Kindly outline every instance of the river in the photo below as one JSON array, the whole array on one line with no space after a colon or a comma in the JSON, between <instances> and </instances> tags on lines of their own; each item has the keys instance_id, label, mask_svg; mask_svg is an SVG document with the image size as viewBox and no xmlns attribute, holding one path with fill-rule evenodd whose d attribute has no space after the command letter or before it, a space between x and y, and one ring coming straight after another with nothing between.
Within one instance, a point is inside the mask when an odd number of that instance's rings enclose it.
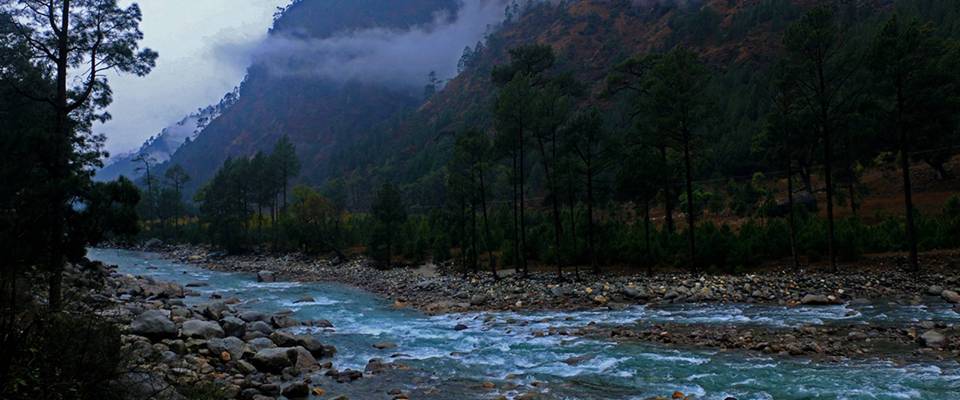
<instances>
[{"instance_id":1,"label":"river","mask_svg":"<svg viewBox=\"0 0 960 400\"><path fill-rule=\"evenodd\" d=\"M120 267L118 272L180 283L205 282L208 286L196 288L203 296L186 298L188 303L204 302L211 293L240 298L242 307L267 312L292 310L297 319L329 319L336 329L320 333L324 342L335 345L338 350L334 363L337 368L363 369L369 359L400 353L399 359L419 374L419 385L461 385L475 388L488 381L502 387L508 383L524 385L537 382L537 388L550 399L643 399L679 391L704 399L908 399L960 399L960 365L955 361L925 364L896 365L885 361L856 361L820 363L801 358L769 356L751 353L683 349L652 345L622 344L601 340L559 335L537 337L533 333L551 327L575 327L590 323L627 323L638 320L702 323L759 324L778 326L830 323L834 321L892 323L930 319L960 322L960 315L945 306L874 306L786 307L739 305L688 305L653 309L640 306L620 311L501 313L471 313L430 316L411 310L394 308L388 301L361 290L337 284L284 282L260 283L250 274L214 272L162 259L156 254L118 250L90 249L89 258ZM467 389L455 398L492 398L494 393ZM387 341L398 344L394 350L376 350L372 344ZM575 356L586 360L572 366L565 362ZM295 303L305 296L313 297L313 302ZM518 393L509 390L499 392L509 397ZM468 329L454 330L456 324L465 324ZM363 379L352 385L364 385Z\"/></svg>"}]
</instances>

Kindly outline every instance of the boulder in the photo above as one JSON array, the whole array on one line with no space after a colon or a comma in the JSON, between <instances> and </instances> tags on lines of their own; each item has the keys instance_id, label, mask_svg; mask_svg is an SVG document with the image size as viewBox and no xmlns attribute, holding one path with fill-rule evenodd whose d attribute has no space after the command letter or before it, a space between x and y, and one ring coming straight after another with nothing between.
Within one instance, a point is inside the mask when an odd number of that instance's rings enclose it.
<instances>
[{"instance_id":1,"label":"boulder","mask_svg":"<svg viewBox=\"0 0 960 400\"><path fill-rule=\"evenodd\" d=\"M202 315L209 319L214 320L218 320L222 318L225 312L229 311L229 309L225 302L218 301L202 304L199 308Z\"/></svg>"},{"instance_id":2,"label":"boulder","mask_svg":"<svg viewBox=\"0 0 960 400\"><path fill-rule=\"evenodd\" d=\"M380 350L396 348L397 347L395 343L389 342L380 342L373 344L373 347Z\"/></svg>"},{"instance_id":3,"label":"boulder","mask_svg":"<svg viewBox=\"0 0 960 400\"><path fill-rule=\"evenodd\" d=\"M298 358L298 354L296 350L288 347L289 348L268 348L257 351L252 360L253 363L259 370L278 373L287 367L293 366Z\"/></svg>"},{"instance_id":4,"label":"boulder","mask_svg":"<svg viewBox=\"0 0 960 400\"><path fill-rule=\"evenodd\" d=\"M299 370L316 370L320 368L317 361L310 352L301 346L298 346L293 348L296 355L295 362L295 367Z\"/></svg>"},{"instance_id":5,"label":"boulder","mask_svg":"<svg viewBox=\"0 0 960 400\"><path fill-rule=\"evenodd\" d=\"M620 291L624 296L628 298L637 300L641 300L649 298L649 295L645 292L636 288L632 287L625 287Z\"/></svg>"},{"instance_id":6,"label":"boulder","mask_svg":"<svg viewBox=\"0 0 960 400\"><path fill-rule=\"evenodd\" d=\"M275 282L276 280L275 274L271 271L263 270L257 273L257 281L260 282L267 282L265 283Z\"/></svg>"},{"instance_id":7,"label":"boulder","mask_svg":"<svg viewBox=\"0 0 960 400\"><path fill-rule=\"evenodd\" d=\"M295 304L306 303L314 303L315 301L314 297L308 296L304 296L294 301Z\"/></svg>"},{"instance_id":8,"label":"boulder","mask_svg":"<svg viewBox=\"0 0 960 400\"><path fill-rule=\"evenodd\" d=\"M169 319L169 312L162 310L150 310L144 312L133 321L130 326L131 332L137 335L158 339L161 338L171 338L177 336L177 330L176 325Z\"/></svg>"},{"instance_id":9,"label":"boulder","mask_svg":"<svg viewBox=\"0 0 960 400\"><path fill-rule=\"evenodd\" d=\"M184 322L181 328L181 335L190 338L200 338L207 339L224 337L225 333L218 323L210 321L195 320L189 320Z\"/></svg>"},{"instance_id":10,"label":"boulder","mask_svg":"<svg viewBox=\"0 0 960 400\"><path fill-rule=\"evenodd\" d=\"M160 249L163 245L165 243L159 239L155 238L151 238L144 243L142 247L145 250L156 250Z\"/></svg>"},{"instance_id":11,"label":"boulder","mask_svg":"<svg viewBox=\"0 0 960 400\"><path fill-rule=\"evenodd\" d=\"M937 285L933 285L928 288L927 293L928 295L935 296L940 296L944 289L942 286Z\"/></svg>"},{"instance_id":12,"label":"boulder","mask_svg":"<svg viewBox=\"0 0 960 400\"><path fill-rule=\"evenodd\" d=\"M941 297L948 302L956 304L960 304L960 294L954 291L950 290L943 290L941 293Z\"/></svg>"},{"instance_id":13,"label":"boulder","mask_svg":"<svg viewBox=\"0 0 960 400\"><path fill-rule=\"evenodd\" d=\"M229 353L232 359L239 360L243 355L246 347L246 343L235 337L227 337L225 338L216 338L210 339L207 343L207 348L214 354L221 354L225 352Z\"/></svg>"},{"instance_id":14,"label":"boulder","mask_svg":"<svg viewBox=\"0 0 960 400\"><path fill-rule=\"evenodd\" d=\"M256 321L246 324L246 332L259 332L265 335L269 335L273 332L273 328L270 325L263 321Z\"/></svg>"},{"instance_id":15,"label":"boulder","mask_svg":"<svg viewBox=\"0 0 960 400\"><path fill-rule=\"evenodd\" d=\"M829 299L828 296L824 295L806 294L800 301L801 304L806 305L830 305L835 303Z\"/></svg>"},{"instance_id":16,"label":"boulder","mask_svg":"<svg viewBox=\"0 0 960 400\"><path fill-rule=\"evenodd\" d=\"M454 326L454 330L457 331L462 331L468 329L468 326L464 324L458 324Z\"/></svg>"},{"instance_id":17,"label":"boulder","mask_svg":"<svg viewBox=\"0 0 960 400\"><path fill-rule=\"evenodd\" d=\"M261 312L255 311L243 311L239 313L238 317L242 320L246 322L264 321L265 322L269 320L269 317L265 314Z\"/></svg>"},{"instance_id":18,"label":"boulder","mask_svg":"<svg viewBox=\"0 0 960 400\"><path fill-rule=\"evenodd\" d=\"M299 321L288 316L282 315L276 315L271 318L271 324L278 329L294 327L302 325Z\"/></svg>"},{"instance_id":19,"label":"boulder","mask_svg":"<svg viewBox=\"0 0 960 400\"><path fill-rule=\"evenodd\" d=\"M374 358L369 360L365 368L364 372L371 374L377 374L382 372L388 369L388 364L384 363L382 359L378 358Z\"/></svg>"},{"instance_id":20,"label":"boulder","mask_svg":"<svg viewBox=\"0 0 960 400\"><path fill-rule=\"evenodd\" d=\"M920 343L924 346L928 347L937 348L942 347L946 340L946 337L941 333L937 331L933 330L929 330L922 334L919 338Z\"/></svg>"},{"instance_id":21,"label":"boulder","mask_svg":"<svg viewBox=\"0 0 960 400\"><path fill-rule=\"evenodd\" d=\"M263 337L261 338L257 338L247 341L247 344L252 348L254 352L257 352L264 349L273 348L277 347L273 341L268 338Z\"/></svg>"},{"instance_id":22,"label":"boulder","mask_svg":"<svg viewBox=\"0 0 960 400\"><path fill-rule=\"evenodd\" d=\"M327 358L332 357L336 352L336 348L332 346L322 344L314 335L294 335L296 345L307 349L315 358Z\"/></svg>"},{"instance_id":23,"label":"boulder","mask_svg":"<svg viewBox=\"0 0 960 400\"><path fill-rule=\"evenodd\" d=\"M290 399L307 398L310 394L310 388L306 382L301 381L299 382L295 382L288 385L282 389L282 395Z\"/></svg>"},{"instance_id":24,"label":"boulder","mask_svg":"<svg viewBox=\"0 0 960 400\"><path fill-rule=\"evenodd\" d=\"M243 337L246 331L245 326L245 322L238 318L230 316L223 318L220 322L226 336Z\"/></svg>"},{"instance_id":25,"label":"boulder","mask_svg":"<svg viewBox=\"0 0 960 400\"><path fill-rule=\"evenodd\" d=\"M479 295L475 295L470 298L470 304L473 306L481 306L487 303L489 300L488 296L484 294L477 294Z\"/></svg>"},{"instance_id":26,"label":"boulder","mask_svg":"<svg viewBox=\"0 0 960 400\"><path fill-rule=\"evenodd\" d=\"M269 335L270 340L271 340L279 347L291 347L297 345L297 341L294 336L294 335L287 332L281 331L275 331Z\"/></svg>"}]
</instances>

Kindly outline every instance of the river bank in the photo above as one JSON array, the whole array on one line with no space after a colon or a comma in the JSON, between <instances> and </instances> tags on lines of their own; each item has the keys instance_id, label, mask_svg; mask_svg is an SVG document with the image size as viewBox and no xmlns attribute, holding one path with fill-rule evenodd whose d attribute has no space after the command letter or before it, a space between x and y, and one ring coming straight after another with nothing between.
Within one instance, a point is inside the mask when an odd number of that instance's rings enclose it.
<instances>
[{"instance_id":1,"label":"river bank","mask_svg":"<svg viewBox=\"0 0 960 400\"><path fill-rule=\"evenodd\" d=\"M552 273L537 273L525 280L511 275L494 281L488 274L449 275L429 274L413 269L379 270L360 259L339 263L293 254L278 256L261 255L225 256L200 247L176 246L163 251L165 257L217 271L257 273L261 280L324 281L352 285L385 297L397 307L409 307L431 314L479 312L508 312L592 310L621 310L639 305L652 308L681 304L752 304L791 307L805 306L818 307L847 304L891 306L923 306L930 304L960 312L960 298L955 291L960 285L953 257L942 258L940 265L918 276L895 269L860 268L843 273L775 271L751 275L694 276L687 274L608 276L582 275L583 280L557 284ZM577 335L608 338L622 342L641 342L715 349L730 349L831 360L850 358L873 358L904 362L909 360L960 359L960 336L954 321L942 321L929 316L893 326L882 326L872 322L834 322L828 327L718 326L714 324L653 325L641 318L634 322L586 326L572 332Z\"/></svg>"},{"instance_id":2,"label":"river bank","mask_svg":"<svg viewBox=\"0 0 960 400\"><path fill-rule=\"evenodd\" d=\"M196 369L182 365L162 367L169 375L176 368L187 368L203 378L242 388L237 398L254 393L272 397L271 375L281 388L297 382L325 390L324 400L344 394L354 398L543 398L645 399L676 391L706 399L753 398L766 392L777 398L795 398L800 387L831 398L858 388L890 399L905 393L939 393L952 385L956 361L937 360L939 356L912 358L889 355L909 354L909 350L867 352L865 357L832 356L847 350L832 343L852 332L837 330L834 324L871 324L884 320L907 327L914 316L924 320L948 320L932 328L944 330L949 339L955 314L945 303L928 308L866 306L860 305L788 306L710 303L633 305L622 309L592 306L587 311L478 311L427 316L387 300L334 283L257 282L257 273L215 272L146 253L114 251L96 251L103 258L124 265L125 279L137 281L121 294L109 294L108 298L144 304L131 317L159 307L173 323L180 335L172 341L183 340L185 309L190 311L189 318L218 323L227 335L226 316L216 320L206 317L223 302L227 307L226 315L241 319L259 311L273 329L295 335L309 334L338 350L332 358L318 359L319 369L304 375L266 373L261 381L231 367L209 347L218 345L220 337L207 340L178 358L191 361L203 360ZM770 341L772 350L783 344L772 338L809 325L821 326L825 334L815 331L796 339L821 345L830 358L779 351L758 351L706 340L714 329L730 335L750 332L759 341ZM658 325L676 340L633 340L625 333L611 336L610 331L643 326L636 321ZM152 287L172 281L179 283L184 298L165 299ZM339 375L327 376L329 369L353 369L361 379L352 383L337 383ZM866 343L882 343L870 336L887 333L862 327ZM774 376L753 368L759 365L777 365ZM252 359L257 353L247 352L238 359L260 368ZM130 333L131 337L158 347L151 338ZM305 321L298 326L275 328L294 320ZM281 334L270 334L266 339L290 340Z\"/></svg>"},{"instance_id":3,"label":"river bank","mask_svg":"<svg viewBox=\"0 0 960 400\"><path fill-rule=\"evenodd\" d=\"M469 274L437 274L417 269L379 270L362 258L341 263L297 254L278 255L226 255L203 247L175 246L158 249L167 258L217 271L259 273L269 279L305 282L336 282L355 286L393 300L398 307L411 307L431 314L486 311L583 310L599 308L618 309L637 304L722 303L768 304L785 306L838 304L881 300L901 304L947 303L960 308L960 268L956 267L960 255L951 254L938 258L938 262L919 275L896 268L891 260L886 267L849 269L837 274L818 271L771 270L758 274L732 275L693 275L686 273L668 273L653 275L603 275L581 274L581 280L558 283L554 273L536 272L526 279L511 275L494 280L489 273Z\"/></svg>"}]
</instances>

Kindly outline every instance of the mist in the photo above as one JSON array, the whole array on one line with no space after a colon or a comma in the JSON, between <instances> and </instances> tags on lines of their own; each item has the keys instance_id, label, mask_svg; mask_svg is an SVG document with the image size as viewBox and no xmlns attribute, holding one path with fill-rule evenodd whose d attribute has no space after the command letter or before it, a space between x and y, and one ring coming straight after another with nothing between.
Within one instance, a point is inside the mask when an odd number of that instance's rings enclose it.
<instances>
[{"instance_id":1,"label":"mist","mask_svg":"<svg viewBox=\"0 0 960 400\"><path fill-rule=\"evenodd\" d=\"M424 85L431 70L442 80L456 76L458 62L466 46L472 47L504 19L505 0L462 1L455 16L438 13L431 23L404 30L378 28L346 32L324 39L306 39L285 35L273 35L249 51L250 63L266 68L269 73L279 77L292 76L346 82L353 81L414 87Z\"/></svg>"}]
</instances>

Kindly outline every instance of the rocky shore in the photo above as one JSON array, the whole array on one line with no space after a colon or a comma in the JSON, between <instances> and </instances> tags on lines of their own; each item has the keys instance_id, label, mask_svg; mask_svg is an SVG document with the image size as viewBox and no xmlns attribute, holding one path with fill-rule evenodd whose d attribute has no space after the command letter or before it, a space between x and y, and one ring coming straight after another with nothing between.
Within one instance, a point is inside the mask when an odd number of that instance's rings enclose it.
<instances>
[{"instance_id":1,"label":"rocky shore","mask_svg":"<svg viewBox=\"0 0 960 400\"><path fill-rule=\"evenodd\" d=\"M401 364L372 358L364 371L338 370L331 360L337 349L322 342L323 336L295 333L305 327L325 329L333 326L326 320L297 321L286 313L268 314L235 308L241 299L219 299L185 302L186 297L194 295L190 290L174 283L157 281L152 278L117 274L114 267L95 262L88 262L81 266L75 266L65 274L72 287L84 288L83 282L106 282L102 285L86 285L93 288L75 295L91 309L115 322L121 328L124 353L128 355L131 371L122 378L122 384L129 387L134 397L173 400L196 398L198 390L210 398L253 400L271 400L282 396L289 399L307 398L312 395L333 399L346 400L348 396L336 394L331 388L405 367ZM379 391L379 398L406 399L410 395L401 389L385 389L372 384L369 390Z\"/></svg>"},{"instance_id":2,"label":"rocky shore","mask_svg":"<svg viewBox=\"0 0 960 400\"><path fill-rule=\"evenodd\" d=\"M297 254L228 256L202 247L177 246L165 248L162 252L168 258L218 271L256 273L269 279L305 281L330 281L356 286L393 300L397 306L412 307L431 314L476 311L582 310L602 308L617 309L637 304L724 303L776 304L785 306L838 304L876 299L906 304L941 301L960 305L960 272L952 257L919 276L893 267L875 270L852 269L838 274L810 271L773 270L760 274L698 276L686 273L668 273L653 275L603 275L581 274L581 280L558 283L554 273L533 273L525 279L511 275L495 280L488 274L425 274L413 269L379 270L361 258L340 263Z\"/></svg>"},{"instance_id":3,"label":"rocky shore","mask_svg":"<svg viewBox=\"0 0 960 400\"><path fill-rule=\"evenodd\" d=\"M637 324L633 326L605 326L591 325L575 331L576 335L607 338L620 342L641 342L686 347L694 347L725 350L743 350L781 356L800 356L822 361L841 361L852 358L883 359L902 362L960 359L960 327L929 321L905 327L849 324L787 328L774 328L754 326L692 326L688 324Z\"/></svg>"}]
</instances>

